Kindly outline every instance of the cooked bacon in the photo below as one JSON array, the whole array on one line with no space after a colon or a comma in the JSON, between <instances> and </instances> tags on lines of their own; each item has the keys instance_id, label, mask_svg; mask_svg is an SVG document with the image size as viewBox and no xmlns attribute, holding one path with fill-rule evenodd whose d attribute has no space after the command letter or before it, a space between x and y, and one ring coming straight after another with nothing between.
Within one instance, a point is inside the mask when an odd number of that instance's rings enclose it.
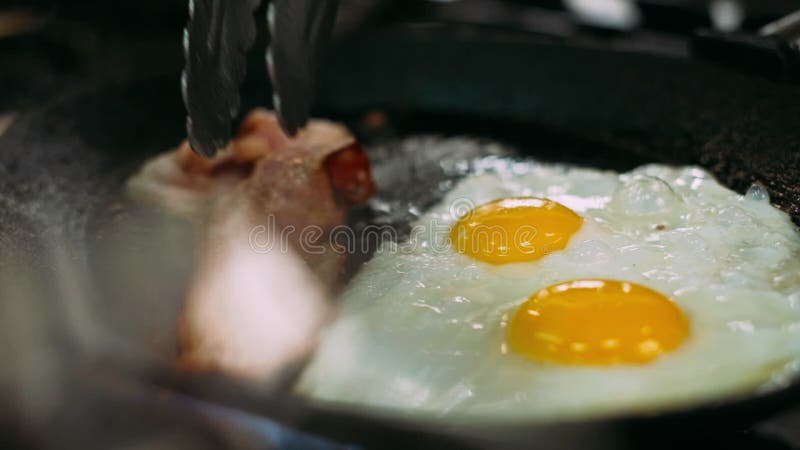
<instances>
[{"instance_id":1,"label":"cooked bacon","mask_svg":"<svg viewBox=\"0 0 800 450\"><path fill-rule=\"evenodd\" d=\"M169 212L189 218L197 224L197 267L189 287L179 327L180 365L195 370L215 370L252 377L263 377L300 358L313 348L316 332L326 318L328 309L327 295L343 269L344 253L336 251L327 234L334 228L347 223L348 209L366 201L374 190L366 153L344 127L327 121L313 121L292 140L282 133L274 114L258 109L250 114L227 151L210 160L196 156L185 142L175 150L150 161L129 184L129 191L136 199L158 205ZM284 237L289 248L280 248Z\"/></svg>"}]
</instances>

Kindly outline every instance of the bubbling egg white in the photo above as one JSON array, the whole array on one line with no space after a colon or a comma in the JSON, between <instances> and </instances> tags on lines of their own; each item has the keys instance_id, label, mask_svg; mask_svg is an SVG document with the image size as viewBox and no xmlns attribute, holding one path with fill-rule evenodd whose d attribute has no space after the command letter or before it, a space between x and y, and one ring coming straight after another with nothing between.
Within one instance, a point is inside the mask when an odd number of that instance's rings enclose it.
<instances>
[{"instance_id":1,"label":"bubbling egg white","mask_svg":"<svg viewBox=\"0 0 800 450\"><path fill-rule=\"evenodd\" d=\"M480 418L547 420L611 415L676 408L712 400L741 396L781 384L800 371L800 236L788 216L770 205L763 189L755 188L743 197L722 186L701 168L647 165L626 173L513 161L464 179L438 204L418 219L407 241L385 244L345 289L340 316L326 332L317 353L301 380L298 390L316 400L443 416L449 419ZM534 257L498 258L480 242L470 253L464 245L470 225L487 217L487 223L516 230L525 219L498 220L492 206L514 198L517 206L534 208L550 202L559 217L542 228L546 241L526 240L526 245L544 245ZM609 333L631 333L654 324L662 329L660 340L643 340L629 349L604 337ZM551 346L530 337L537 332L558 340L573 339L568 347ZM633 306L605 301L623 291L637 296ZM590 306L575 310L576 300ZM593 287L590 295L579 289Z\"/></svg>"}]
</instances>

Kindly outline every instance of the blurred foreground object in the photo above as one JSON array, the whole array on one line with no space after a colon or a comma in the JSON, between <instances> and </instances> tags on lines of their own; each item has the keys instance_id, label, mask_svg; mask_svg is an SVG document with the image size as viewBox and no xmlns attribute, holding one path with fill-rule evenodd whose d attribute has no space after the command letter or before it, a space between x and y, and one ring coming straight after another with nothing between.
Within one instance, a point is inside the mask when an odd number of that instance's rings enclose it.
<instances>
[{"instance_id":1,"label":"blurred foreground object","mask_svg":"<svg viewBox=\"0 0 800 450\"><path fill-rule=\"evenodd\" d=\"M192 152L188 143L147 163L140 173L129 182L129 193L139 201L158 205L167 212L191 219L196 225L197 268L190 284L180 324L180 365L193 371L217 371L264 381L299 362L315 347L316 334L330 314L327 296L333 290L342 271L345 257L328 236L331 230L347 224L348 209L366 201L374 189L366 154L344 127L326 121L313 121L293 140L282 134L276 115L263 111L256 111L250 114L229 150L208 161Z\"/></svg>"},{"instance_id":2,"label":"blurred foreground object","mask_svg":"<svg viewBox=\"0 0 800 450\"><path fill-rule=\"evenodd\" d=\"M0 38L29 33L41 28L46 23L46 16L36 12L20 10L22 11L0 11Z\"/></svg>"}]
</instances>

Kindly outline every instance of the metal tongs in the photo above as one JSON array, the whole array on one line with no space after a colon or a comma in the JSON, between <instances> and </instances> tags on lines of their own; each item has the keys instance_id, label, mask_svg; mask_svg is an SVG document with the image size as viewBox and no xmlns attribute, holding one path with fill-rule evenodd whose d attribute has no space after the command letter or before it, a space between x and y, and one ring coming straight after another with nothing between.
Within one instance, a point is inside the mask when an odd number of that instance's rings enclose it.
<instances>
[{"instance_id":1,"label":"metal tongs","mask_svg":"<svg viewBox=\"0 0 800 450\"><path fill-rule=\"evenodd\" d=\"M241 102L239 90L246 73L247 54L255 42L257 21L255 14L262 0L189 0L189 20L184 37L186 64L182 79L182 91L187 111L187 131L191 146L196 153L210 158L227 146L232 134L232 120L238 115ZM273 104L285 132L292 137L308 120L312 104L316 67L321 50L331 33L338 5L338 0L273 0L268 7L266 21L271 37L266 59L273 88Z\"/></svg>"}]
</instances>

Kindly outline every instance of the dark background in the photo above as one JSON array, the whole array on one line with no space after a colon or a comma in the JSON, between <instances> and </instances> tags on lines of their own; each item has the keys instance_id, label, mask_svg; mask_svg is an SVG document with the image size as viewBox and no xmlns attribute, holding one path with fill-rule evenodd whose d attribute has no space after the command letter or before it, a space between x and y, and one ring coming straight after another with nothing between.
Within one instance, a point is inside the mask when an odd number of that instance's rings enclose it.
<instances>
[{"instance_id":1,"label":"dark background","mask_svg":"<svg viewBox=\"0 0 800 450\"><path fill-rule=\"evenodd\" d=\"M182 67L181 34L187 15L186 0L105 1L101 0L9 0L0 3L0 111L18 111L33 107L57 95L76 90L81 86L112 82L124 82L160 74L177 72ZM710 0L642 0L637 4L642 17L642 29L630 32L592 28L576 23L559 0L465 0L445 3L421 0L342 0L337 30L340 35L398 23L429 21L488 24L494 26L519 29L559 39L586 40L636 47L659 52L679 53L685 49L685 41L695 29L710 26L709 10ZM743 29L752 30L791 11L798 3L790 0L750 0L738 2L746 14ZM253 57L251 76L263 75L261 51L255 50ZM17 30L19 22L28 23Z\"/></svg>"}]
</instances>

